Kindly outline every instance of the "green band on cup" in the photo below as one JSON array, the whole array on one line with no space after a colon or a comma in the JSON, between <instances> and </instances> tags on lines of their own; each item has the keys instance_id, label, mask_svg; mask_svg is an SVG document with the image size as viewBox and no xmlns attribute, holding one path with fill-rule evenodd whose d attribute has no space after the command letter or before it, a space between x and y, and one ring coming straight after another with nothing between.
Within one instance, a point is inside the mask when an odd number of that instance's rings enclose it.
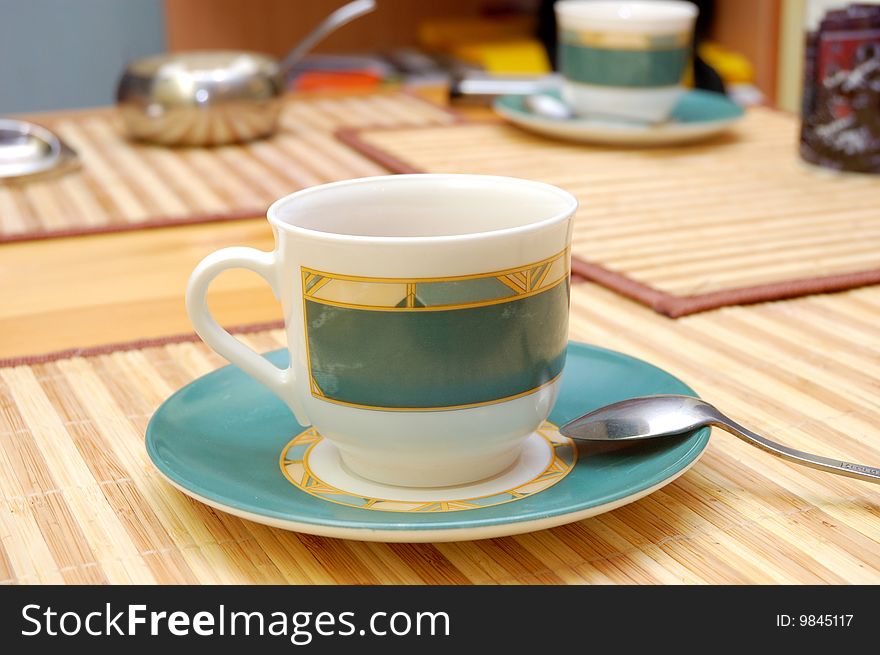
<instances>
[{"instance_id":1,"label":"green band on cup","mask_svg":"<svg viewBox=\"0 0 880 655\"><path fill-rule=\"evenodd\" d=\"M618 87L650 87L673 86L681 83L691 50L688 46L668 49L648 50L632 50L599 48L563 43L559 47L560 70L567 80L588 84Z\"/></svg>"},{"instance_id":2,"label":"green band on cup","mask_svg":"<svg viewBox=\"0 0 880 655\"><path fill-rule=\"evenodd\" d=\"M491 404L526 395L554 381L562 371L565 357L569 304L567 252L522 269L461 279L381 280L336 276L303 270L305 325L312 396L331 402L365 408L405 411L438 410ZM397 303L393 294L401 294Z\"/></svg>"}]
</instances>

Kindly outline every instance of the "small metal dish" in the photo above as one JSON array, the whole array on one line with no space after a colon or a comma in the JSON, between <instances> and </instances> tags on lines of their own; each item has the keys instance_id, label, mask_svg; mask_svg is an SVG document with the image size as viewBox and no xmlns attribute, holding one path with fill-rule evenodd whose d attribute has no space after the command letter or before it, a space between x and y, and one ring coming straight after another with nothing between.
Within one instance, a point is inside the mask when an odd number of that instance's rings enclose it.
<instances>
[{"instance_id":1,"label":"small metal dish","mask_svg":"<svg viewBox=\"0 0 880 655\"><path fill-rule=\"evenodd\" d=\"M0 119L0 182L32 180L67 170L76 165L78 157L74 151L49 130L41 126L25 121L10 119Z\"/></svg>"}]
</instances>

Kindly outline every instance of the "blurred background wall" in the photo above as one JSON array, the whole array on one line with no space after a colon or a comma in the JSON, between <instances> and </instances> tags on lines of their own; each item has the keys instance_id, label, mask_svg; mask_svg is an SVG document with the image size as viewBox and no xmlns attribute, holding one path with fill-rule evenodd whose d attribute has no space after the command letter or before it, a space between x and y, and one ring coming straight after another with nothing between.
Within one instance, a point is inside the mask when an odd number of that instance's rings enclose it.
<instances>
[{"instance_id":1,"label":"blurred background wall","mask_svg":"<svg viewBox=\"0 0 880 655\"><path fill-rule=\"evenodd\" d=\"M9 113L112 104L116 81L125 62L133 58L165 50L165 31L164 8L161 0L0 0L0 113Z\"/></svg>"}]
</instances>

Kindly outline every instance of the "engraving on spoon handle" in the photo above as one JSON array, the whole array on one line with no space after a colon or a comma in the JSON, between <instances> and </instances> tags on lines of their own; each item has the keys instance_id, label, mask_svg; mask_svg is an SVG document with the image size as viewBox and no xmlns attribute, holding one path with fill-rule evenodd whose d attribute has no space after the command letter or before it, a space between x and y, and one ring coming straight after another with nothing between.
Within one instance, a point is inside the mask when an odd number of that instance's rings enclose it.
<instances>
[{"instance_id":1,"label":"engraving on spoon handle","mask_svg":"<svg viewBox=\"0 0 880 655\"><path fill-rule=\"evenodd\" d=\"M788 461L824 471L875 483L880 483L880 468L847 462L812 454L789 447L770 440L755 433L725 416L719 415L712 424L725 430L765 451L780 457Z\"/></svg>"}]
</instances>

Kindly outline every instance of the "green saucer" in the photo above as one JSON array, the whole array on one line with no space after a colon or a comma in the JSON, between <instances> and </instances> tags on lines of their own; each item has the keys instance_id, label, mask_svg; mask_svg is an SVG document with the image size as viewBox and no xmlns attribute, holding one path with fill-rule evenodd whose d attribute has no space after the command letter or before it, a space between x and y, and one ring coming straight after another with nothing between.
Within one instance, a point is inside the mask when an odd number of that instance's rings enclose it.
<instances>
[{"instance_id":1,"label":"green saucer","mask_svg":"<svg viewBox=\"0 0 880 655\"><path fill-rule=\"evenodd\" d=\"M507 502L460 511L384 511L334 502L316 493L309 493L291 483L278 462L296 435L307 431L272 393L234 366L227 366L198 379L176 392L159 407L147 427L146 448L157 469L177 488L203 503L250 520L300 532L350 539L406 542L467 540L503 536L547 528L593 516L641 498L675 479L696 462L710 440L708 428L679 438L610 451L581 445L576 460L558 481L540 491ZM679 379L647 363L619 353L579 343L569 343L560 396L549 421L557 426L602 405L630 397L651 394L696 394ZM282 349L264 355L277 366L287 366L288 352Z\"/></svg>"},{"instance_id":2,"label":"green saucer","mask_svg":"<svg viewBox=\"0 0 880 655\"><path fill-rule=\"evenodd\" d=\"M691 90L683 94L667 121L656 125L607 119L574 117L566 119L551 118L533 113L525 105L523 95L506 95L495 100L493 107L496 112L514 124L534 132L566 140L612 145L645 146L671 145L696 141L707 138L727 129L744 115L743 108L724 95L700 90ZM548 91L544 94L561 99L559 91Z\"/></svg>"}]
</instances>

